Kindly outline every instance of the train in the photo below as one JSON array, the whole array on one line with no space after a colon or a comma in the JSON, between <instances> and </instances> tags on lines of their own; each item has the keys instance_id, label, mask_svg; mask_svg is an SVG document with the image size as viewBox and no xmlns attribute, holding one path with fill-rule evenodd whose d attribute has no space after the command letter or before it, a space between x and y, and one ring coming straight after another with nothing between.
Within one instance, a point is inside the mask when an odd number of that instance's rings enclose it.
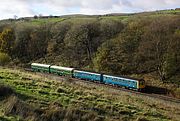
<instances>
[{"instance_id":1,"label":"train","mask_svg":"<svg viewBox=\"0 0 180 121\"><path fill-rule=\"evenodd\" d=\"M145 81L142 79L131 78L122 76L117 76L105 74L94 72L86 71L74 68L65 67L53 65L42 64L38 63L32 63L31 66L32 71L37 72L44 72L54 74L61 76L66 76L71 78L75 78L85 80L107 84L122 87L133 90L140 91L144 91L145 87Z\"/></svg>"}]
</instances>

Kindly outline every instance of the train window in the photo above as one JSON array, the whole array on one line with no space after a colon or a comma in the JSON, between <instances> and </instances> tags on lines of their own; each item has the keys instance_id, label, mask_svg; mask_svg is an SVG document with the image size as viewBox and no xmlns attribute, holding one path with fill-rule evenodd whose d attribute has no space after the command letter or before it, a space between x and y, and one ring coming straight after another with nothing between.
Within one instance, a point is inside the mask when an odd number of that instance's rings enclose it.
<instances>
[{"instance_id":1,"label":"train window","mask_svg":"<svg viewBox=\"0 0 180 121\"><path fill-rule=\"evenodd\" d=\"M139 81L140 85L144 85L144 81L140 81L140 83Z\"/></svg>"}]
</instances>

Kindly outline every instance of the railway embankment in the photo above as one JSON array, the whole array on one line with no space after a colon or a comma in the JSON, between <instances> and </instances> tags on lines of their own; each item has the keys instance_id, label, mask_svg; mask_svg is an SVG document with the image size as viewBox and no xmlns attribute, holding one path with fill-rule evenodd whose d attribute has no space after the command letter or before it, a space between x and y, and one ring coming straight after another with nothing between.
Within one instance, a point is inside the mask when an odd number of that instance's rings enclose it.
<instances>
[{"instance_id":1,"label":"railway embankment","mask_svg":"<svg viewBox=\"0 0 180 121\"><path fill-rule=\"evenodd\" d=\"M76 81L69 78L60 77L56 76L49 76L45 74L36 73L32 73L25 71L14 69L0 68L0 82L2 86L0 86L0 119L5 120L55 120L60 118L66 120L70 119L79 120L77 119L86 120L126 120L173 120L175 121L179 119L180 109L180 104L175 102L165 100L146 96L120 90L107 86L101 86L95 83L85 83L82 81Z\"/></svg>"}]
</instances>

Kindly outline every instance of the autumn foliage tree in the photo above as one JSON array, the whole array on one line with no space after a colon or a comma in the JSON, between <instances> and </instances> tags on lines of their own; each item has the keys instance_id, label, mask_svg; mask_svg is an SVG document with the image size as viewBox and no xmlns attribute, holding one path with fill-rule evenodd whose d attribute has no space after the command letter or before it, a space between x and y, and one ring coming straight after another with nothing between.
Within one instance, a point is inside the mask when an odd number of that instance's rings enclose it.
<instances>
[{"instance_id":1,"label":"autumn foliage tree","mask_svg":"<svg viewBox=\"0 0 180 121\"><path fill-rule=\"evenodd\" d=\"M12 55L12 50L15 39L14 31L10 28L5 28L1 34L0 32L0 51L6 53L10 55Z\"/></svg>"},{"instance_id":2,"label":"autumn foliage tree","mask_svg":"<svg viewBox=\"0 0 180 121\"><path fill-rule=\"evenodd\" d=\"M161 17L154 19L137 19L134 21L129 22L125 29L115 38L105 42L102 46L100 46L96 54L96 57L93 59L94 67L97 71L104 72L108 73L108 72L116 74L132 74L147 73L156 72L160 80L164 82L179 72L180 68L179 63L180 59L179 38L180 37L179 32L180 21L178 17Z\"/></svg>"}]
</instances>

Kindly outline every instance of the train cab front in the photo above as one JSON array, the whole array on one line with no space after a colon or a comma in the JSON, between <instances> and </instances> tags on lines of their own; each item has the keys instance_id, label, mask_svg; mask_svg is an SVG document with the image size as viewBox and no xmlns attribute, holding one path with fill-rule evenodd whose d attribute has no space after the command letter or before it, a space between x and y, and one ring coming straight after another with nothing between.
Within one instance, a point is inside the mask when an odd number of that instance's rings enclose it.
<instances>
[{"instance_id":1,"label":"train cab front","mask_svg":"<svg viewBox=\"0 0 180 121\"><path fill-rule=\"evenodd\" d=\"M139 82L138 85L138 91L143 92L145 91L145 81L142 79L137 82Z\"/></svg>"}]
</instances>

